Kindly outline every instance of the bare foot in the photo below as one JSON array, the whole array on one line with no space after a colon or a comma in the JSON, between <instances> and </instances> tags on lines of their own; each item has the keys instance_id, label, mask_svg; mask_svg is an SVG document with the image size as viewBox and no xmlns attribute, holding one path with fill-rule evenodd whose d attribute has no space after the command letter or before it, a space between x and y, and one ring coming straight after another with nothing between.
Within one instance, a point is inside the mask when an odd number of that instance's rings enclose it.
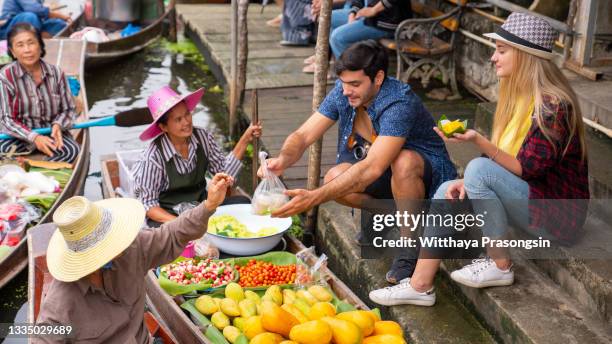
<instances>
[{"instance_id":1,"label":"bare foot","mask_svg":"<svg viewBox=\"0 0 612 344\"><path fill-rule=\"evenodd\" d=\"M278 16L272 19L267 21L266 24L267 26L276 27L280 27L282 20L282 14L279 14Z\"/></svg>"},{"instance_id":2,"label":"bare foot","mask_svg":"<svg viewBox=\"0 0 612 344\"><path fill-rule=\"evenodd\" d=\"M302 69L303 73L310 74L314 74L315 70L315 64L313 63L308 65L307 65Z\"/></svg>"},{"instance_id":3,"label":"bare foot","mask_svg":"<svg viewBox=\"0 0 612 344\"><path fill-rule=\"evenodd\" d=\"M312 55L310 56L303 61L304 64L308 65L313 64L315 63L316 55Z\"/></svg>"}]
</instances>

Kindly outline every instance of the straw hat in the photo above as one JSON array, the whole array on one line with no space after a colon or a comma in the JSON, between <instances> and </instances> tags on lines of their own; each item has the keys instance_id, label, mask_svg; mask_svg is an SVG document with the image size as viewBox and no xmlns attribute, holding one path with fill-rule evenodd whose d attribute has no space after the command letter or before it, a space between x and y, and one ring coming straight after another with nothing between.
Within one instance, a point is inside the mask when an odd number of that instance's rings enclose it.
<instances>
[{"instance_id":1,"label":"straw hat","mask_svg":"<svg viewBox=\"0 0 612 344\"><path fill-rule=\"evenodd\" d=\"M55 279L66 282L75 281L90 274L103 266L129 247L136 237L144 222L145 212L143 205L135 199L123 198L115 198L92 202L81 196L75 196L65 201L58 207L53 215L53 220L58 228L51 237L47 251L47 265L51 274Z\"/></svg>"},{"instance_id":2,"label":"straw hat","mask_svg":"<svg viewBox=\"0 0 612 344\"><path fill-rule=\"evenodd\" d=\"M493 33L487 33L483 36L504 42L516 48L536 56L546 59L552 59L554 55L552 52L555 40L558 34L556 30L544 19L525 13L513 12L506 20L502 26Z\"/></svg>"},{"instance_id":3,"label":"straw hat","mask_svg":"<svg viewBox=\"0 0 612 344\"><path fill-rule=\"evenodd\" d=\"M157 123L160 118L177 104L183 100L189 111L191 113L199 102L204 93L204 89L201 88L187 95L181 96L168 86L165 86L154 92L147 100L147 105L152 115L153 121L139 136L140 140L145 141L156 137L162 133L162 132Z\"/></svg>"}]
</instances>

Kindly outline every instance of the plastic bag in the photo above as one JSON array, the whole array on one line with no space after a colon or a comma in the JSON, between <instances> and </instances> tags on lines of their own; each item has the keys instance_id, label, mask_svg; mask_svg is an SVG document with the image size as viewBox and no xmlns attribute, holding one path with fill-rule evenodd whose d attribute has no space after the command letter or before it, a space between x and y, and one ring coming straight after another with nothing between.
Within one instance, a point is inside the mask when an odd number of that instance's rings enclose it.
<instances>
[{"instance_id":1,"label":"plastic bag","mask_svg":"<svg viewBox=\"0 0 612 344\"><path fill-rule=\"evenodd\" d=\"M38 220L41 216L41 212L35 207L26 202L18 202L16 203L8 203L0 205L0 220L4 221L3 228L4 226L5 235L1 243L2 245L13 246L17 245L25 235L26 231L25 230L29 223Z\"/></svg>"},{"instance_id":2,"label":"plastic bag","mask_svg":"<svg viewBox=\"0 0 612 344\"><path fill-rule=\"evenodd\" d=\"M261 215L267 215L281 207L289 201L289 197L284 194L286 188L278 177L268 169L266 159L268 155L264 151L259 153L260 164L263 172L263 176L262 180L258 185L254 193L252 201L252 210L254 214Z\"/></svg>"},{"instance_id":3,"label":"plastic bag","mask_svg":"<svg viewBox=\"0 0 612 344\"><path fill-rule=\"evenodd\" d=\"M295 284L301 287L307 287L313 285L327 286L326 277L325 273L323 272L323 268L327 266L328 257L323 253L315 262L312 266L298 264L296 271L296 279ZM307 263L308 259L308 256L316 256L314 246L312 246L296 253L296 257L303 262Z\"/></svg>"},{"instance_id":4,"label":"plastic bag","mask_svg":"<svg viewBox=\"0 0 612 344\"><path fill-rule=\"evenodd\" d=\"M183 202L176 205L172 208L174 212L178 215L179 215L184 212L192 209L196 207L199 204L196 202Z\"/></svg>"},{"instance_id":5,"label":"plastic bag","mask_svg":"<svg viewBox=\"0 0 612 344\"><path fill-rule=\"evenodd\" d=\"M199 257L203 257L215 259L218 259L220 255L218 248L213 245L208 239L207 235L204 235L203 237L194 241L195 255Z\"/></svg>"}]
</instances>

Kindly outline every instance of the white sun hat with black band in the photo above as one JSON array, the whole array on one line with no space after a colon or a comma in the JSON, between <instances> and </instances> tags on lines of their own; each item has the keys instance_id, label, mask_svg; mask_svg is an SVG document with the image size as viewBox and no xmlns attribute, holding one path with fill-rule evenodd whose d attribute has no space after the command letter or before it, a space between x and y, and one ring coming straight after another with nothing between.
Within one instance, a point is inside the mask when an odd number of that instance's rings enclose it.
<instances>
[{"instance_id":1,"label":"white sun hat with black band","mask_svg":"<svg viewBox=\"0 0 612 344\"><path fill-rule=\"evenodd\" d=\"M533 55L550 60L554 55L552 51L558 32L544 19L525 13L513 12L506 20L502 26L497 29L494 33L487 33L483 36L501 41Z\"/></svg>"},{"instance_id":2,"label":"white sun hat with black band","mask_svg":"<svg viewBox=\"0 0 612 344\"><path fill-rule=\"evenodd\" d=\"M144 223L145 217L145 208L138 200L126 198L113 198L92 202L81 196L76 196L66 200L58 207L53 215L53 220L58 228L51 237L47 251L47 262L48 270L55 279L65 282L73 282L94 272L116 257L131 245Z\"/></svg>"}]
</instances>

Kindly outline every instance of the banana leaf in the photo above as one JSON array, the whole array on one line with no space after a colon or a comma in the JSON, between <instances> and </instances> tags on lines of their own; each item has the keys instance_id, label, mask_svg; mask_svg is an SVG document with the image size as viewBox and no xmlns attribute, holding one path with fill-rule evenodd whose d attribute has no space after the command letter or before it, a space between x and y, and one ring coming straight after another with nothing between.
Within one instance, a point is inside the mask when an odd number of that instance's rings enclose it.
<instances>
[{"instance_id":1,"label":"banana leaf","mask_svg":"<svg viewBox=\"0 0 612 344\"><path fill-rule=\"evenodd\" d=\"M206 337L210 340L212 344L230 344L227 340L223 335L210 321L207 317L199 312L195 306L195 299L184 302L180 307L187 310L191 315L196 324L205 329L203 332ZM248 340L242 333L237 339L234 344L248 344Z\"/></svg>"},{"instance_id":2,"label":"banana leaf","mask_svg":"<svg viewBox=\"0 0 612 344\"><path fill-rule=\"evenodd\" d=\"M42 209L43 213L46 213L56 201L60 193L47 193L45 194L40 194L24 197L23 199L34 206L38 207L38 208Z\"/></svg>"}]
</instances>

